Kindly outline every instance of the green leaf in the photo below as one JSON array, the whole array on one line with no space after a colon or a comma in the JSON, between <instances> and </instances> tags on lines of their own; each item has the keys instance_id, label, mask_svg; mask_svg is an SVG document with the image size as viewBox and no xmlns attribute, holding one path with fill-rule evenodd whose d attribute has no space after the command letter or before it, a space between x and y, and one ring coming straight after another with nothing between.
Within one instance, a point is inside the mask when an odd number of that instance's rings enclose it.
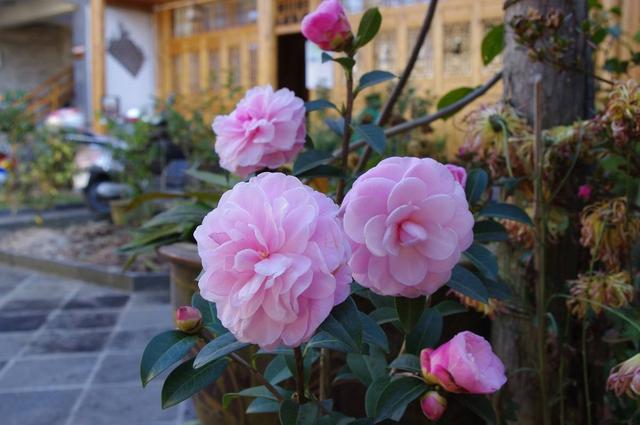
<instances>
[{"instance_id":1,"label":"green leaf","mask_svg":"<svg viewBox=\"0 0 640 425\"><path fill-rule=\"evenodd\" d=\"M265 386L261 385L244 389L237 393L237 396L242 397L267 398L265 399L277 400L276 396L273 394ZM276 390L284 397L286 398L291 395L288 391L282 388L275 386Z\"/></svg>"},{"instance_id":2,"label":"green leaf","mask_svg":"<svg viewBox=\"0 0 640 425\"><path fill-rule=\"evenodd\" d=\"M183 224L187 223L200 224L205 216L210 210L208 207L195 203L189 203L187 204L178 204L158 214L141 226L143 228L149 228L162 225L179 223Z\"/></svg>"},{"instance_id":3,"label":"green leaf","mask_svg":"<svg viewBox=\"0 0 640 425\"><path fill-rule=\"evenodd\" d=\"M299 154L293 166L293 174L298 175L310 170L320 165L325 164L331 161L332 157L331 153L323 151L317 150L306 150Z\"/></svg>"},{"instance_id":4,"label":"green leaf","mask_svg":"<svg viewBox=\"0 0 640 425\"><path fill-rule=\"evenodd\" d=\"M398 320L397 312L394 307L380 307L369 314L369 316L379 324L391 323Z\"/></svg>"},{"instance_id":5,"label":"green leaf","mask_svg":"<svg viewBox=\"0 0 640 425\"><path fill-rule=\"evenodd\" d=\"M421 367L419 358L417 355L409 354L405 353L396 358L389 366L389 367L397 369L414 373L421 373Z\"/></svg>"},{"instance_id":6,"label":"green leaf","mask_svg":"<svg viewBox=\"0 0 640 425\"><path fill-rule=\"evenodd\" d=\"M378 9L379 8L369 8L363 15L359 25L356 38L354 44L355 48L360 48L367 44L375 37L379 30L382 22L382 17Z\"/></svg>"},{"instance_id":7,"label":"green leaf","mask_svg":"<svg viewBox=\"0 0 640 425\"><path fill-rule=\"evenodd\" d=\"M256 398L249 404L246 410L246 414L274 413L278 413L280 408L280 402L272 400L263 398Z\"/></svg>"},{"instance_id":8,"label":"green leaf","mask_svg":"<svg viewBox=\"0 0 640 425\"><path fill-rule=\"evenodd\" d=\"M481 210L477 215L481 217L490 217L506 219L517 221L526 224L531 225L533 224L527 213L516 205L496 202L488 205Z\"/></svg>"},{"instance_id":9,"label":"green leaf","mask_svg":"<svg viewBox=\"0 0 640 425\"><path fill-rule=\"evenodd\" d=\"M292 377L292 373L288 367L284 355L276 355L272 360L266 368L264 372L264 377L273 385L279 384L281 382Z\"/></svg>"},{"instance_id":10,"label":"green leaf","mask_svg":"<svg viewBox=\"0 0 640 425\"><path fill-rule=\"evenodd\" d=\"M385 388L379 398L376 409L376 415L375 424L390 418L395 421L400 421L409 403L416 399L425 393L430 388L420 379L409 377L401 377L390 382Z\"/></svg>"},{"instance_id":11,"label":"green leaf","mask_svg":"<svg viewBox=\"0 0 640 425\"><path fill-rule=\"evenodd\" d=\"M331 119L327 118L329 119L325 119L325 123L329 128L332 132L341 137L343 136L344 132L344 120L343 118Z\"/></svg>"},{"instance_id":12,"label":"green leaf","mask_svg":"<svg viewBox=\"0 0 640 425\"><path fill-rule=\"evenodd\" d=\"M356 319L360 313L351 297L346 299L348 300L333 308L328 318L320 325L319 329L325 332L335 338L340 342L347 346L353 352L361 352L362 344L362 325L361 321Z\"/></svg>"},{"instance_id":13,"label":"green leaf","mask_svg":"<svg viewBox=\"0 0 640 425\"><path fill-rule=\"evenodd\" d=\"M383 330L374 319L360 311L359 316L362 323L363 335L363 341L369 345L373 345L378 347L388 354L389 350L389 346L387 336Z\"/></svg>"},{"instance_id":14,"label":"green leaf","mask_svg":"<svg viewBox=\"0 0 640 425\"><path fill-rule=\"evenodd\" d=\"M372 417L376 417L376 410L381 396L384 390L388 385L390 381L390 376L384 375L377 378L368 388L366 392L365 399L365 409L367 416Z\"/></svg>"},{"instance_id":15,"label":"green leaf","mask_svg":"<svg viewBox=\"0 0 640 425\"><path fill-rule=\"evenodd\" d=\"M619 74L626 73L629 65L629 61L625 60L621 60L617 58L612 58L605 61L603 68L607 71L612 73Z\"/></svg>"},{"instance_id":16,"label":"green leaf","mask_svg":"<svg viewBox=\"0 0 640 425\"><path fill-rule=\"evenodd\" d=\"M320 164L310 169L295 175L300 178L315 177L342 177L343 173L341 169L331 165Z\"/></svg>"},{"instance_id":17,"label":"green leaf","mask_svg":"<svg viewBox=\"0 0 640 425\"><path fill-rule=\"evenodd\" d=\"M481 45L481 51L483 62L485 66L491 63L493 59L503 51L505 44L504 38L505 32L504 24L500 24L491 28L491 29L485 36Z\"/></svg>"},{"instance_id":18,"label":"green leaf","mask_svg":"<svg viewBox=\"0 0 640 425\"><path fill-rule=\"evenodd\" d=\"M180 361L185 358L196 344L199 338L197 335L190 335L180 331L174 330L164 332L152 338L145 348L141 361L140 368L140 373L142 384L145 387L150 381L176 362Z\"/></svg>"},{"instance_id":19,"label":"green leaf","mask_svg":"<svg viewBox=\"0 0 640 425\"><path fill-rule=\"evenodd\" d=\"M474 169L469 172L467 179L465 190L468 202L472 205L476 204L480 199L483 193L486 191L489 179L489 177L486 171L482 169Z\"/></svg>"},{"instance_id":20,"label":"green leaf","mask_svg":"<svg viewBox=\"0 0 640 425\"><path fill-rule=\"evenodd\" d=\"M195 359L194 364L194 368L200 368L211 362L250 345L250 344L237 341L235 337L230 333L225 333L207 344L198 354Z\"/></svg>"},{"instance_id":21,"label":"green leaf","mask_svg":"<svg viewBox=\"0 0 640 425\"><path fill-rule=\"evenodd\" d=\"M488 302L488 292L482 281L473 273L460 265L456 265L452 271L452 275L450 280L447 284L450 288L481 302L486 303Z\"/></svg>"},{"instance_id":22,"label":"green leaf","mask_svg":"<svg viewBox=\"0 0 640 425\"><path fill-rule=\"evenodd\" d=\"M505 228L502 224L492 220L476 221L473 230L474 236L474 240L478 242L503 241L508 240L508 235Z\"/></svg>"},{"instance_id":23,"label":"green leaf","mask_svg":"<svg viewBox=\"0 0 640 425\"><path fill-rule=\"evenodd\" d=\"M290 400L286 400L280 405L279 417L281 425L311 425L315 424L318 418L319 409L317 404L311 402L300 405Z\"/></svg>"},{"instance_id":24,"label":"green leaf","mask_svg":"<svg viewBox=\"0 0 640 425\"><path fill-rule=\"evenodd\" d=\"M425 308L425 297L410 298L396 297L395 300L396 311L402 327L406 334L408 335L420 318Z\"/></svg>"},{"instance_id":25,"label":"green leaf","mask_svg":"<svg viewBox=\"0 0 640 425\"><path fill-rule=\"evenodd\" d=\"M365 141L373 150L379 154L383 154L386 144L386 137L383 129L375 124L364 124L356 126L356 131Z\"/></svg>"},{"instance_id":26,"label":"green leaf","mask_svg":"<svg viewBox=\"0 0 640 425\"><path fill-rule=\"evenodd\" d=\"M491 251L481 244L474 243L462 254L470 261L471 261L482 275L490 279L496 279L498 274L498 265L496 256Z\"/></svg>"},{"instance_id":27,"label":"green leaf","mask_svg":"<svg viewBox=\"0 0 640 425\"><path fill-rule=\"evenodd\" d=\"M387 364L383 356L378 356L366 355L351 353L347 354L347 364L349 368L353 373L365 386L369 386L375 380L380 376L386 374Z\"/></svg>"},{"instance_id":28,"label":"green leaf","mask_svg":"<svg viewBox=\"0 0 640 425\"><path fill-rule=\"evenodd\" d=\"M396 77L393 73L386 71L379 70L375 70L363 74L355 91L357 93L361 91L366 88L376 85L389 80L396 78Z\"/></svg>"},{"instance_id":29,"label":"green leaf","mask_svg":"<svg viewBox=\"0 0 640 425\"><path fill-rule=\"evenodd\" d=\"M329 101L325 99L317 99L311 101L305 102L305 108L306 112L310 112L315 111L327 109L337 109L336 105Z\"/></svg>"},{"instance_id":30,"label":"green leaf","mask_svg":"<svg viewBox=\"0 0 640 425\"><path fill-rule=\"evenodd\" d=\"M204 367L197 369L193 368L194 359L192 359L179 366L171 372L163 384L161 396L162 404L163 409L173 406L185 400L214 382L225 372L227 365L227 359L222 359L208 364Z\"/></svg>"},{"instance_id":31,"label":"green leaf","mask_svg":"<svg viewBox=\"0 0 640 425\"><path fill-rule=\"evenodd\" d=\"M235 177L228 175L217 174L205 171L201 171L192 169L188 169L186 172L188 175L206 183L225 188L230 188L241 180L240 180Z\"/></svg>"},{"instance_id":32,"label":"green leaf","mask_svg":"<svg viewBox=\"0 0 640 425\"><path fill-rule=\"evenodd\" d=\"M476 395L466 394L464 395L458 395L454 397L456 401L484 420L487 425L496 425L497 421L495 413L491 404L485 395Z\"/></svg>"},{"instance_id":33,"label":"green leaf","mask_svg":"<svg viewBox=\"0 0 640 425\"><path fill-rule=\"evenodd\" d=\"M465 307L459 303L455 301L451 300L445 300L432 307L441 313L440 314L445 317L456 314L463 313L467 311Z\"/></svg>"},{"instance_id":34,"label":"green leaf","mask_svg":"<svg viewBox=\"0 0 640 425\"><path fill-rule=\"evenodd\" d=\"M213 330L216 336L219 336L228 332L228 331L221 323L217 316L217 311L215 303L210 302L206 300L197 291L192 297L192 306L198 309L202 314L204 326Z\"/></svg>"},{"instance_id":35,"label":"green leaf","mask_svg":"<svg viewBox=\"0 0 640 425\"><path fill-rule=\"evenodd\" d=\"M306 345L306 349L315 349L324 348L328 349L347 353L352 351L352 347L341 341L337 338L329 334L330 333L319 331L321 332L316 333Z\"/></svg>"},{"instance_id":36,"label":"green leaf","mask_svg":"<svg viewBox=\"0 0 640 425\"><path fill-rule=\"evenodd\" d=\"M483 281L488 291L490 299L492 298L505 301L510 299L513 295L511 290L507 284L503 282L499 277L495 280L489 279L484 279Z\"/></svg>"},{"instance_id":37,"label":"green leaf","mask_svg":"<svg viewBox=\"0 0 640 425\"><path fill-rule=\"evenodd\" d=\"M437 104L437 110L440 110L460 100L472 92L475 89L468 87L460 87L450 91L440 98ZM443 119L446 119L453 115L454 113L444 115Z\"/></svg>"},{"instance_id":38,"label":"green leaf","mask_svg":"<svg viewBox=\"0 0 640 425\"><path fill-rule=\"evenodd\" d=\"M424 348L430 348L435 346L440 339L443 325L443 318L439 311L435 309L428 309L423 311L421 317L406 338L406 351L411 354L418 354Z\"/></svg>"}]
</instances>

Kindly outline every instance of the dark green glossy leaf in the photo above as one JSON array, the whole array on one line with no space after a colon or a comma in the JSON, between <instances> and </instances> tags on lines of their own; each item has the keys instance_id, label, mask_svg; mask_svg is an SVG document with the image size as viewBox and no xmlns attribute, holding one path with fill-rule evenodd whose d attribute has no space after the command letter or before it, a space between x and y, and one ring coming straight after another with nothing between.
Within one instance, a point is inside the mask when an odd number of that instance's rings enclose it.
<instances>
[{"instance_id":1,"label":"dark green glossy leaf","mask_svg":"<svg viewBox=\"0 0 640 425\"><path fill-rule=\"evenodd\" d=\"M473 231L474 233L474 241L481 242L500 241L504 241L508 240L508 235L505 228L502 224L492 220L482 220L475 223Z\"/></svg>"},{"instance_id":2,"label":"dark green glossy leaf","mask_svg":"<svg viewBox=\"0 0 640 425\"><path fill-rule=\"evenodd\" d=\"M356 89L356 93L364 89L381 83L396 78L396 77L393 73L386 71L379 70L375 70L366 73L360 78L359 83Z\"/></svg>"},{"instance_id":3,"label":"dark green glossy leaf","mask_svg":"<svg viewBox=\"0 0 640 425\"><path fill-rule=\"evenodd\" d=\"M369 386L375 380L386 373L387 364L384 357L349 353L347 356L347 364L349 368L353 373L365 386Z\"/></svg>"},{"instance_id":4,"label":"dark green glossy leaf","mask_svg":"<svg viewBox=\"0 0 640 425\"><path fill-rule=\"evenodd\" d=\"M329 349L334 351L338 351L347 353L352 351L352 347L341 341L338 338L331 335L329 333L320 331L321 332L316 333L306 345L307 349L317 349L324 348Z\"/></svg>"},{"instance_id":5,"label":"dark green glossy leaf","mask_svg":"<svg viewBox=\"0 0 640 425\"><path fill-rule=\"evenodd\" d=\"M363 138L368 145L376 152L381 155L384 151L386 144L386 137L383 129L375 124L364 124L356 126L356 131L359 136Z\"/></svg>"},{"instance_id":6,"label":"dark green glossy leaf","mask_svg":"<svg viewBox=\"0 0 640 425\"><path fill-rule=\"evenodd\" d=\"M378 9L379 8L369 8L363 15L359 25L356 38L354 43L356 48L360 48L370 42L375 37L379 30L382 22L382 17Z\"/></svg>"},{"instance_id":7,"label":"dark green glossy leaf","mask_svg":"<svg viewBox=\"0 0 640 425\"><path fill-rule=\"evenodd\" d=\"M264 376L272 385L278 384L283 381L292 377L292 373L288 367L284 355L276 355L271 361L264 371Z\"/></svg>"},{"instance_id":8,"label":"dark green glossy leaf","mask_svg":"<svg viewBox=\"0 0 640 425\"><path fill-rule=\"evenodd\" d=\"M418 354L422 349L434 347L440 339L443 325L443 318L439 311L435 309L428 309L423 311L421 317L406 338L406 351L411 354Z\"/></svg>"},{"instance_id":9,"label":"dark green glossy leaf","mask_svg":"<svg viewBox=\"0 0 640 425\"><path fill-rule=\"evenodd\" d=\"M468 87L461 87L452 90L447 93L441 97L437 104L437 109L440 110L460 100L466 96L475 89ZM443 120L453 115L455 113L451 113L443 117Z\"/></svg>"},{"instance_id":10,"label":"dark green glossy leaf","mask_svg":"<svg viewBox=\"0 0 640 425\"><path fill-rule=\"evenodd\" d=\"M344 121L342 118L332 119L327 118L326 120L325 118L325 123L332 132L341 137L343 136L344 132Z\"/></svg>"},{"instance_id":11,"label":"dark green glossy leaf","mask_svg":"<svg viewBox=\"0 0 640 425\"><path fill-rule=\"evenodd\" d=\"M487 425L496 425L497 421L495 413L491 404L487 397L483 395L476 395L467 394L463 395L457 395L455 399L459 403L484 420Z\"/></svg>"},{"instance_id":12,"label":"dark green glossy leaf","mask_svg":"<svg viewBox=\"0 0 640 425\"><path fill-rule=\"evenodd\" d=\"M389 346L387 336L383 330L374 319L364 313L360 312L359 316L361 320L362 324L363 332L363 339L366 344L377 346L385 352L389 352Z\"/></svg>"},{"instance_id":13,"label":"dark green glossy leaf","mask_svg":"<svg viewBox=\"0 0 640 425\"><path fill-rule=\"evenodd\" d=\"M305 171L295 175L300 178L315 177L341 177L343 174L342 170L334 166L330 165L321 164L314 167L306 171Z\"/></svg>"},{"instance_id":14,"label":"dark green glossy leaf","mask_svg":"<svg viewBox=\"0 0 640 425\"><path fill-rule=\"evenodd\" d=\"M466 312L467 311L465 307L456 301L450 300L445 300L432 307L441 313L440 314L444 317L448 317L447 316Z\"/></svg>"},{"instance_id":15,"label":"dark green glossy leaf","mask_svg":"<svg viewBox=\"0 0 640 425\"><path fill-rule=\"evenodd\" d=\"M397 369L414 373L421 373L421 369L419 357L417 355L409 354L402 354L392 362L389 367Z\"/></svg>"},{"instance_id":16,"label":"dark green glossy leaf","mask_svg":"<svg viewBox=\"0 0 640 425\"><path fill-rule=\"evenodd\" d=\"M490 217L506 219L517 221L526 224L531 225L533 224L527 213L516 205L504 203L491 203L481 210L478 215L481 217Z\"/></svg>"},{"instance_id":17,"label":"dark green glossy leaf","mask_svg":"<svg viewBox=\"0 0 640 425\"><path fill-rule=\"evenodd\" d=\"M377 378L368 388L365 397L365 409L367 416L372 417L372 418L376 417L376 410L381 396L384 390L388 385L390 381L390 377L386 375Z\"/></svg>"},{"instance_id":18,"label":"dark green glossy leaf","mask_svg":"<svg viewBox=\"0 0 640 425\"><path fill-rule=\"evenodd\" d=\"M235 337L230 333L225 333L207 344L198 354L195 359L194 364L194 368L200 368L209 363L248 346L251 344L238 342Z\"/></svg>"},{"instance_id":19,"label":"dark green glossy leaf","mask_svg":"<svg viewBox=\"0 0 640 425\"><path fill-rule=\"evenodd\" d=\"M246 413L249 414L272 413L278 413L280 408L280 402L272 400L263 398L257 398L252 400L247 408Z\"/></svg>"},{"instance_id":20,"label":"dark green glossy leaf","mask_svg":"<svg viewBox=\"0 0 640 425\"><path fill-rule=\"evenodd\" d=\"M345 302L333 308L328 318L321 324L319 329L332 336L345 345L350 348L351 352L361 352L362 342L362 325L361 321L356 319L360 313L355 304L351 298L347 298Z\"/></svg>"},{"instance_id":21,"label":"dark green glossy leaf","mask_svg":"<svg viewBox=\"0 0 640 425\"><path fill-rule=\"evenodd\" d=\"M488 292L482 281L473 273L460 265L456 265L453 270L451 278L447 285L452 289L481 302L486 303L488 302Z\"/></svg>"},{"instance_id":22,"label":"dark green glossy leaf","mask_svg":"<svg viewBox=\"0 0 640 425\"><path fill-rule=\"evenodd\" d=\"M395 300L397 315L406 334L410 333L413 328L420 318L425 308L425 297L412 298L396 297Z\"/></svg>"},{"instance_id":23,"label":"dark green glossy leaf","mask_svg":"<svg viewBox=\"0 0 640 425\"><path fill-rule=\"evenodd\" d=\"M400 377L390 382L385 388L379 398L377 403L375 424L390 418L395 421L400 421L409 403L421 396L430 388L420 379L409 377Z\"/></svg>"},{"instance_id":24,"label":"dark green glossy leaf","mask_svg":"<svg viewBox=\"0 0 640 425\"><path fill-rule=\"evenodd\" d=\"M285 400L280 407L279 416L281 425L313 425L317 422L319 411L318 404L310 402L300 405L290 400Z\"/></svg>"},{"instance_id":25,"label":"dark green glossy leaf","mask_svg":"<svg viewBox=\"0 0 640 425\"><path fill-rule=\"evenodd\" d=\"M490 279L496 279L498 272L498 265L496 256L491 251L481 244L474 243L462 254L470 261L471 261L482 275Z\"/></svg>"},{"instance_id":26,"label":"dark green glossy leaf","mask_svg":"<svg viewBox=\"0 0 640 425\"><path fill-rule=\"evenodd\" d=\"M192 306L198 309L202 314L204 326L213 330L216 336L229 332L221 323L217 316L217 311L215 303L210 302L204 299L199 292L192 295Z\"/></svg>"},{"instance_id":27,"label":"dark green glossy leaf","mask_svg":"<svg viewBox=\"0 0 640 425\"><path fill-rule=\"evenodd\" d=\"M369 314L371 318L381 325L386 323L390 323L398 320L397 312L394 307L382 307L375 310Z\"/></svg>"},{"instance_id":28,"label":"dark green glossy leaf","mask_svg":"<svg viewBox=\"0 0 640 425\"><path fill-rule=\"evenodd\" d=\"M173 406L185 400L214 382L225 372L227 365L227 359L222 359L209 363L205 366L198 369L193 368L194 359L192 359L179 366L171 372L163 384L161 396L163 409Z\"/></svg>"},{"instance_id":29,"label":"dark green glossy leaf","mask_svg":"<svg viewBox=\"0 0 640 425\"><path fill-rule=\"evenodd\" d=\"M486 171L482 169L474 169L469 172L467 179L465 190L467 198L469 204L474 205L479 201L483 193L486 191L489 179L489 177Z\"/></svg>"},{"instance_id":30,"label":"dark green glossy leaf","mask_svg":"<svg viewBox=\"0 0 640 425\"><path fill-rule=\"evenodd\" d=\"M493 59L501 53L504 49L505 43L504 39L505 31L504 23L491 28L487 33L484 38L481 45L481 50L483 62L485 66L491 63Z\"/></svg>"},{"instance_id":31,"label":"dark green glossy leaf","mask_svg":"<svg viewBox=\"0 0 640 425\"><path fill-rule=\"evenodd\" d=\"M140 368L140 374L143 387L159 374L175 363L185 358L196 344L199 338L197 335L190 335L180 331L175 330L164 332L152 338L145 348L141 361Z\"/></svg>"},{"instance_id":32,"label":"dark green glossy leaf","mask_svg":"<svg viewBox=\"0 0 640 425\"><path fill-rule=\"evenodd\" d=\"M323 164L326 164L332 160L332 155L328 152L316 150L306 150L299 154L293 165L293 174L296 175L303 173Z\"/></svg>"},{"instance_id":33,"label":"dark green glossy leaf","mask_svg":"<svg viewBox=\"0 0 640 425\"><path fill-rule=\"evenodd\" d=\"M325 99L317 99L311 101L305 102L305 108L306 112L310 112L315 111L327 109L337 109L336 105L329 101Z\"/></svg>"},{"instance_id":34,"label":"dark green glossy leaf","mask_svg":"<svg viewBox=\"0 0 640 425\"><path fill-rule=\"evenodd\" d=\"M509 300L512 296L512 292L508 285L504 282L498 277L496 280L484 279L483 281L488 291L490 297L493 298L504 301Z\"/></svg>"}]
</instances>

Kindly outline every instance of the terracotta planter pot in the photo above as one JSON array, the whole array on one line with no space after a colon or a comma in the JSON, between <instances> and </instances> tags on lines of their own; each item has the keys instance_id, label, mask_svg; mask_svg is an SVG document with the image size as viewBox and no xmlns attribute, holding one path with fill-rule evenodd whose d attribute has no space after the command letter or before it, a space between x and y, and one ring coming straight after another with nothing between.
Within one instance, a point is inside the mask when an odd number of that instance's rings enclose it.
<instances>
[{"instance_id":1,"label":"terracotta planter pot","mask_svg":"<svg viewBox=\"0 0 640 425\"><path fill-rule=\"evenodd\" d=\"M128 219L127 215L128 215L127 207L128 207L131 199L117 199L109 202L111 220L114 225L119 226L123 226L127 223Z\"/></svg>"},{"instance_id":2,"label":"terracotta planter pot","mask_svg":"<svg viewBox=\"0 0 640 425\"><path fill-rule=\"evenodd\" d=\"M254 378L248 370L235 363L230 363L224 375L215 383L206 388L192 397L198 419L202 425L271 425L275 425L279 423L275 415L260 414L254 415L247 415L245 411L248 404L248 399L235 399L226 410L221 406L224 393L237 392L245 388L260 385ZM195 244L185 243L178 243L159 248L159 255L170 262L171 290L171 303L174 310L178 307L184 305L190 305L192 296L198 289L196 280L201 270L201 264ZM250 348L240 353L247 360L253 353Z\"/></svg>"}]
</instances>

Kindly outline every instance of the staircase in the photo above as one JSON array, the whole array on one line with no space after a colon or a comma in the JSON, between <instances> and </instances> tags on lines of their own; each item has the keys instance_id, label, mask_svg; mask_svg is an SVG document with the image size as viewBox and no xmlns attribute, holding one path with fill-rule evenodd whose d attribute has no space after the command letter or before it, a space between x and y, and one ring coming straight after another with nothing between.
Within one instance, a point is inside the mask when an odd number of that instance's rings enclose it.
<instances>
[{"instance_id":1,"label":"staircase","mask_svg":"<svg viewBox=\"0 0 640 425\"><path fill-rule=\"evenodd\" d=\"M37 123L42 121L49 113L69 104L73 98L73 92L74 84L72 67L68 67L49 78L27 94L25 101L29 104L28 108Z\"/></svg>"}]
</instances>

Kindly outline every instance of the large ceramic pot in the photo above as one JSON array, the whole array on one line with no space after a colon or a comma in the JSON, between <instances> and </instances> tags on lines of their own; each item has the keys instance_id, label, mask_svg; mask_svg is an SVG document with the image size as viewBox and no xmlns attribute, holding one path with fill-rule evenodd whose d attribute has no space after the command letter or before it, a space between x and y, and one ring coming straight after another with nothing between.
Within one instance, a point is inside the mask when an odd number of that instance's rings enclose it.
<instances>
[{"instance_id":1,"label":"large ceramic pot","mask_svg":"<svg viewBox=\"0 0 640 425\"><path fill-rule=\"evenodd\" d=\"M248 403L246 399L235 399L226 410L222 405L223 394L235 392L245 388L260 385L247 369L235 363L230 363L224 375L215 383L193 396L193 400L197 417L202 425L274 425L279 424L275 415L256 414L248 415L245 412ZM171 286L171 303L174 310L178 307L184 305L190 305L192 296L198 289L196 280L201 270L201 264L195 244L185 243L177 243L159 248L159 255L170 262ZM249 349L239 354L248 359L253 354Z\"/></svg>"}]
</instances>

